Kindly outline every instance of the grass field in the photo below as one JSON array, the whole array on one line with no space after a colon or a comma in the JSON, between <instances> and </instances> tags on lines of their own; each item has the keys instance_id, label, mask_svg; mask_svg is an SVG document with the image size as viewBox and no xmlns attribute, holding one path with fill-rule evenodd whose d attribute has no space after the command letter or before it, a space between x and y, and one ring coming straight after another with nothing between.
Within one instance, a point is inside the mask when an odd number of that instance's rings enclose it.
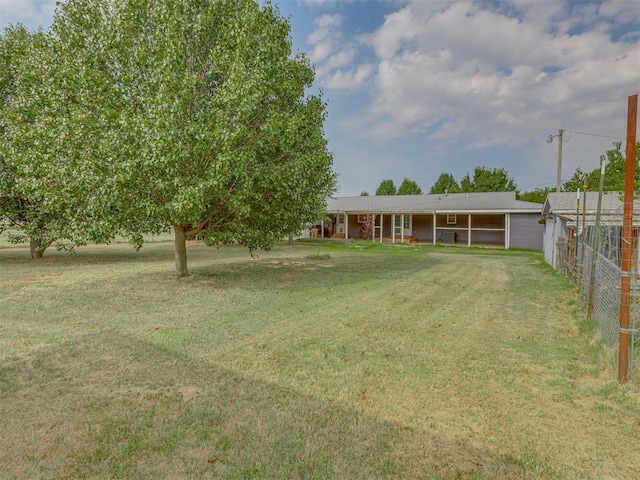
<instances>
[{"instance_id":1,"label":"grass field","mask_svg":"<svg viewBox=\"0 0 640 480\"><path fill-rule=\"evenodd\" d=\"M121 478L152 479L454 479L636 479L640 468L640 388L637 380L618 386L612 362L603 358L599 342L583 318L571 285L545 265L540 252L358 244L280 246L253 259L241 248L212 249L195 243L189 245L191 277L175 280L171 243L147 244L138 254L126 245L81 247L75 256L50 251L42 261L31 261L25 248L0 248L0 479Z\"/></svg>"}]
</instances>

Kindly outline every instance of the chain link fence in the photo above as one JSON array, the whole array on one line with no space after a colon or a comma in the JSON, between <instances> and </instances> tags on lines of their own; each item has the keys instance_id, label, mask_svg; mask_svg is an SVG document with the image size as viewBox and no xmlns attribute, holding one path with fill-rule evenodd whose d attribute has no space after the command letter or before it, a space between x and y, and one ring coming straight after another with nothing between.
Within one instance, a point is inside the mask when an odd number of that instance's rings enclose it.
<instances>
[{"instance_id":1,"label":"chain link fence","mask_svg":"<svg viewBox=\"0 0 640 480\"><path fill-rule=\"evenodd\" d=\"M596 235L596 226L590 225L580 229L579 236L568 239L560 239L556 245L556 268L564 274L575 278L578 289L588 312L596 323L602 336L605 347L612 352L617 353L620 329L622 238L621 232L622 214L618 223L609 218L607 224L600 226ZM640 278L638 274L638 253L637 242L635 242L632 256L635 267L631 276L630 315L630 372L640 364L640 338L638 334L640 311ZM597 252L593 253L596 240L598 245Z\"/></svg>"}]
</instances>

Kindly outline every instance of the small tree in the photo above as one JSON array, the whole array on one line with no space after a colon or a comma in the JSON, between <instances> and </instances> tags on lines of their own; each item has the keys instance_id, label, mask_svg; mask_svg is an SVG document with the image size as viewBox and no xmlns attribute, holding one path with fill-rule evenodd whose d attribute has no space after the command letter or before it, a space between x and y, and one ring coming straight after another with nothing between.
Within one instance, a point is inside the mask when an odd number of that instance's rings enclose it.
<instances>
[{"instance_id":1,"label":"small tree","mask_svg":"<svg viewBox=\"0 0 640 480\"><path fill-rule=\"evenodd\" d=\"M420 186L416 182L405 177L400 185L397 190L396 195L418 195L422 194L422 190Z\"/></svg>"},{"instance_id":2,"label":"small tree","mask_svg":"<svg viewBox=\"0 0 640 480\"><path fill-rule=\"evenodd\" d=\"M375 195L396 195L396 188L393 180L389 179L384 179L380 184L376 190Z\"/></svg>"}]
</instances>

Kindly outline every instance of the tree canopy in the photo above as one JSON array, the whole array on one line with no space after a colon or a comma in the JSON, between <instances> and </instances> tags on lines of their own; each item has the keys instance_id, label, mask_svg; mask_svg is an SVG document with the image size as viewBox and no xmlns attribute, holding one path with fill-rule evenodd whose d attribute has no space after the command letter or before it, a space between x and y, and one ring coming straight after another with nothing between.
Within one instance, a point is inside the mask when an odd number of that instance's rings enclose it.
<instances>
[{"instance_id":1,"label":"tree canopy","mask_svg":"<svg viewBox=\"0 0 640 480\"><path fill-rule=\"evenodd\" d=\"M462 193L475 192L493 192L516 191L517 186L512 178L508 174L505 169L489 169L485 167L476 167L472 178L468 172L460 182L460 188Z\"/></svg>"},{"instance_id":2,"label":"tree canopy","mask_svg":"<svg viewBox=\"0 0 640 480\"><path fill-rule=\"evenodd\" d=\"M555 191L555 188L549 187L542 188L535 188L534 190L516 194L518 200L533 202L538 203L544 203L549 193Z\"/></svg>"},{"instance_id":3,"label":"tree canopy","mask_svg":"<svg viewBox=\"0 0 640 480\"><path fill-rule=\"evenodd\" d=\"M442 173L433 185L430 190L430 194L435 194L456 193L460 192L460 186L451 173Z\"/></svg>"},{"instance_id":4,"label":"tree canopy","mask_svg":"<svg viewBox=\"0 0 640 480\"><path fill-rule=\"evenodd\" d=\"M405 177L400 185L397 190L396 195L419 195L423 193L421 188L416 182Z\"/></svg>"},{"instance_id":5,"label":"tree canopy","mask_svg":"<svg viewBox=\"0 0 640 480\"><path fill-rule=\"evenodd\" d=\"M11 226L8 239L17 243L29 240L32 258L41 258L48 246L57 240L59 248L72 247L74 243L86 243L88 237L94 238L92 226L82 231L77 227L81 222L78 212L83 201L65 194L60 196L59 201L51 201L47 193L55 187L46 178L46 168L39 167L49 162L53 168L57 163L55 152L61 153L64 138L49 134L55 117L49 114L38 117L38 109L47 110L48 104L39 104L33 99L44 88L40 77L42 52L50 48L49 36L41 31L30 32L21 25L7 27L0 36L0 219L0 232ZM58 185L63 190L67 190L68 184Z\"/></svg>"},{"instance_id":6,"label":"tree canopy","mask_svg":"<svg viewBox=\"0 0 640 480\"><path fill-rule=\"evenodd\" d=\"M625 188L625 177L626 159L620 142L615 142L613 148L605 152L607 162L605 171L603 191L617 191L622 192ZM585 172L577 168L571 178L563 184L563 191L575 191L584 189L585 182L590 191L598 191L600 179L600 167L598 166L589 172ZM635 153L636 164L635 169L635 190L640 189L640 142L636 144Z\"/></svg>"},{"instance_id":7,"label":"tree canopy","mask_svg":"<svg viewBox=\"0 0 640 480\"><path fill-rule=\"evenodd\" d=\"M375 192L375 195L396 195L396 188L393 179L383 179Z\"/></svg>"},{"instance_id":8,"label":"tree canopy","mask_svg":"<svg viewBox=\"0 0 640 480\"><path fill-rule=\"evenodd\" d=\"M143 0L67 0L58 9L50 34L52 48L44 49L35 73L40 90L21 100L34 119L26 125L14 122L15 138L27 139L45 153L30 161L25 151L19 161L43 174L31 182L32 191L47 191L46 202L54 204L81 198L83 216L102 226L104 237L122 232L139 248L143 234L172 229L175 234L177 275L188 275L185 237L198 236L210 245L237 242L250 248L270 248L274 241L321 216L326 198L336 183L324 134L325 105L320 96L304 94L313 82L314 72L304 54L292 55L289 22L272 6L246 0L152 2Z\"/></svg>"},{"instance_id":9,"label":"tree canopy","mask_svg":"<svg viewBox=\"0 0 640 480\"><path fill-rule=\"evenodd\" d=\"M433 194L440 193L458 193L481 192L492 192L517 191L517 186L513 180L504 169L480 167L476 167L472 177L468 172L458 183L451 173L442 173L431 188L429 192Z\"/></svg>"},{"instance_id":10,"label":"tree canopy","mask_svg":"<svg viewBox=\"0 0 640 480\"><path fill-rule=\"evenodd\" d=\"M422 190L418 183L406 177L404 177L403 181L397 189L394 182L392 179L383 179L375 192L375 195L409 195L422 194Z\"/></svg>"}]
</instances>

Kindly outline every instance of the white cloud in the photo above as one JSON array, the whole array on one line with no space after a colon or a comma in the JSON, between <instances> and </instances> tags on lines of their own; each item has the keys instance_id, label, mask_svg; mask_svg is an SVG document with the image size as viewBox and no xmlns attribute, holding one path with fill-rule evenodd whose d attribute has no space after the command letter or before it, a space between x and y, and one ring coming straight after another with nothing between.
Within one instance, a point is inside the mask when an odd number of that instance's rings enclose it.
<instances>
[{"instance_id":1,"label":"white cloud","mask_svg":"<svg viewBox=\"0 0 640 480\"><path fill-rule=\"evenodd\" d=\"M315 28L307 39L308 43L315 44L322 42L334 40L341 36L340 27L344 19L343 15L336 14L332 15L324 14L314 21Z\"/></svg>"},{"instance_id":2,"label":"white cloud","mask_svg":"<svg viewBox=\"0 0 640 480\"><path fill-rule=\"evenodd\" d=\"M337 49L341 35L340 26L345 18L338 14L333 15L323 14L314 21L315 29L311 32L307 38L307 42L313 47L310 53L310 58L312 62L317 63L322 62L326 59L331 56L333 52Z\"/></svg>"},{"instance_id":3,"label":"white cloud","mask_svg":"<svg viewBox=\"0 0 640 480\"><path fill-rule=\"evenodd\" d=\"M312 47L309 55L316 68L316 77L321 85L327 88L342 89L354 88L362 84L373 72L373 67L369 65L353 66L356 57L357 49L354 41L342 42L342 24L345 19L342 15L336 14L332 15L324 14L314 20L314 30L307 36L307 41Z\"/></svg>"},{"instance_id":4,"label":"white cloud","mask_svg":"<svg viewBox=\"0 0 640 480\"><path fill-rule=\"evenodd\" d=\"M348 89L363 85L373 72L375 68L375 66L371 64L361 64L355 69L346 71L340 70L329 75L325 83L326 88L343 89Z\"/></svg>"},{"instance_id":5,"label":"white cloud","mask_svg":"<svg viewBox=\"0 0 640 480\"><path fill-rule=\"evenodd\" d=\"M427 2L415 0L386 17L384 24L375 31L359 37L372 48L378 57L378 65L373 76L370 108L367 115L358 117L361 128L373 135L401 136L411 131L442 139L451 139L463 134L472 145L483 146L502 144L519 145L538 137L552 126L568 126L597 132L626 108L626 97L636 92L639 84L640 46L638 40L614 41L611 35L615 25L639 2L608 0L598 8L595 4L571 6L565 2L540 2L536 0L515 0L500 3L497 8L488 8L489 4L467 1L445 2ZM627 24L639 21L637 15L624 17Z\"/></svg>"},{"instance_id":6,"label":"white cloud","mask_svg":"<svg viewBox=\"0 0 640 480\"><path fill-rule=\"evenodd\" d=\"M302 4L303 3L311 7L312 7L335 4L352 2L357 0L302 0Z\"/></svg>"}]
</instances>

